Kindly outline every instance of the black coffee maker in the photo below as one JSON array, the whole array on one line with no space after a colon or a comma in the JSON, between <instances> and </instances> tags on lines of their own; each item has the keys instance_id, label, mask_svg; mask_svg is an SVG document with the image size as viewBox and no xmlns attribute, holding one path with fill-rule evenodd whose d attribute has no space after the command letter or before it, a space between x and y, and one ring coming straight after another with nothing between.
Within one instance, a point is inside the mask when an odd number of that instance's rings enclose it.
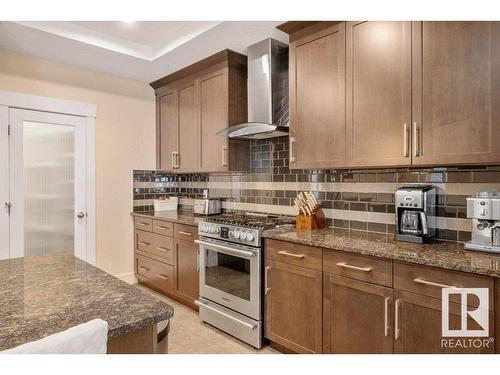
<instances>
[{"instance_id":1,"label":"black coffee maker","mask_svg":"<svg viewBox=\"0 0 500 375\"><path fill-rule=\"evenodd\" d=\"M398 188L395 193L396 219L396 230L395 239L401 241L416 243L426 243L432 240L435 234L435 224L434 226L436 197L435 188L431 185L409 185Z\"/></svg>"}]
</instances>

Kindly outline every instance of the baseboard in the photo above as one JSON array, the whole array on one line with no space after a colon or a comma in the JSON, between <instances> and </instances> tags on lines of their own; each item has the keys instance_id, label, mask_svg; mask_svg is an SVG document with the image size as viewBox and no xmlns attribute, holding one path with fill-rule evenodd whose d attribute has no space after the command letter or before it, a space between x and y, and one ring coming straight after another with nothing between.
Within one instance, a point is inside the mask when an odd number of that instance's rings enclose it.
<instances>
[{"instance_id":1,"label":"baseboard","mask_svg":"<svg viewBox=\"0 0 500 375\"><path fill-rule=\"evenodd\" d=\"M137 280L135 276L134 272L128 272L130 273L125 273L116 275L114 276L128 283L129 284L133 284L137 283Z\"/></svg>"}]
</instances>

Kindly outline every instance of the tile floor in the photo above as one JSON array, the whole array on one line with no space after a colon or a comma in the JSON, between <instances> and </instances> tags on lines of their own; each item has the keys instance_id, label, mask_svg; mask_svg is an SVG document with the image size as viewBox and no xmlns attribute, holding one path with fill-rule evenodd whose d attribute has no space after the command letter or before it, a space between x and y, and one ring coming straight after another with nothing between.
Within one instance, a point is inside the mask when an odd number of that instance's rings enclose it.
<instances>
[{"instance_id":1,"label":"tile floor","mask_svg":"<svg viewBox=\"0 0 500 375\"><path fill-rule=\"evenodd\" d=\"M171 328L169 336L169 353L172 354L281 354L268 346L258 350L207 324L200 321L197 314L192 310L172 300L141 285L137 286L151 293L156 297L164 301L174 307L174 315L171 321Z\"/></svg>"}]
</instances>

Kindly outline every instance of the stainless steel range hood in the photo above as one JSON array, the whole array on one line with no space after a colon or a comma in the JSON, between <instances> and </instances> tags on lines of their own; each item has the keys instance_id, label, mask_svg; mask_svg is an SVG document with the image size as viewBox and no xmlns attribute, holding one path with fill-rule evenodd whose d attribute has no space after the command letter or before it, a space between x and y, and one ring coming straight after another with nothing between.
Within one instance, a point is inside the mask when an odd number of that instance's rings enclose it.
<instances>
[{"instance_id":1,"label":"stainless steel range hood","mask_svg":"<svg viewBox=\"0 0 500 375\"><path fill-rule=\"evenodd\" d=\"M248 59L248 122L230 127L221 131L216 135L238 139L259 139L270 138L288 135L289 123L288 80L288 46L284 43L270 38L250 46L247 51Z\"/></svg>"}]
</instances>

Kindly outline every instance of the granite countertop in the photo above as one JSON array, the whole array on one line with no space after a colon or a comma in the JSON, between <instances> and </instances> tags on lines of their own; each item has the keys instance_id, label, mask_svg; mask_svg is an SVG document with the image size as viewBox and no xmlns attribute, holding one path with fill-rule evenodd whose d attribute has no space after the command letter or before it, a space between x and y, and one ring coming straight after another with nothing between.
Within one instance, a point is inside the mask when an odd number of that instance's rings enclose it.
<instances>
[{"instance_id":1,"label":"granite countertop","mask_svg":"<svg viewBox=\"0 0 500 375\"><path fill-rule=\"evenodd\" d=\"M189 225L196 226L198 225L198 222L205 220L207 216L201 215L194 215L193 211L187 210L169 210L167 211L146 211L132 212L131 215L134 216L146 217L151 218L163 220L171 222Z\"/></svg>"},{"instance_id":2,"label":"granite countertop","mask_svg":"<svg viewBox=\"0 0 500 375\"><path fill-rule=\"evenodd\" d=\"M11 348L67 329L73 326L98 318L108 321L108 338L123 335L152 324L170 319L173 315L173 307L158 300L147 292L128 284L66 252L60 252L47 255L26 257L0 261L0 350Z\"/></svg>"},{"instance_id":3,"label":"granite countertop","mask_svg":"<svg viewBox=\"0 0 500 375\"><path fill-rule=\"evenodd\" d=\"M401 261L484 275L500 277L500 255L470 251L465 251L463 243L445 242L436 242L429 244L414 244L397 241L390 235L340 229L327 228L315 230L300 230L289 228L272 229L264 232L264 238L274 239L331 249L332 249Z\"/></svg>"}]
</instances>

